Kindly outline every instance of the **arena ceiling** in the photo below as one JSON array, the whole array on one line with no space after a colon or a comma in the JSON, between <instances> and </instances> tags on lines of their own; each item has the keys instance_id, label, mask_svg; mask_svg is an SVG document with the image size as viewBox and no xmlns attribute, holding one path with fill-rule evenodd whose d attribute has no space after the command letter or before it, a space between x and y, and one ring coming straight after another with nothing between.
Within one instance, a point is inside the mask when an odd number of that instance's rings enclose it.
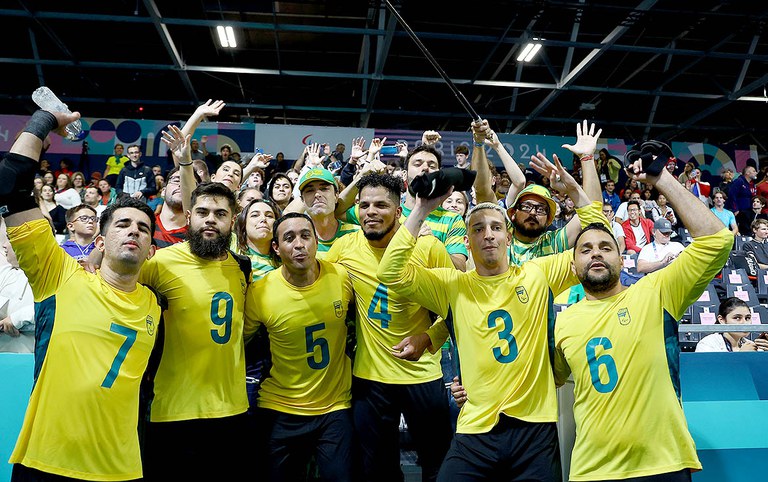
<instances>
[{"instance_id":1,"label":"arena ceiling","mask_svg":"<svg viewBox=\"0 0 768 482\"><path fill-rule=\"evenodd\" d=\"M27 114L34 108L29 95L36 86L46 84L87 117L136 118L182 120L207 98L224 99L228 105L217 120L413 129L466 130L471 118L382 2L361 0L305 1L114 0L103 2L57 2L38 0L6 0L0 9L4 35L0 55L3 72L0 90L3 114ZM768 72L768 41L763 37L768 5L760 1L660 0L609 1L563 0L466 2L392 1L406 21L480 115L489 119L495 130L523 134L573 135L575 121L586 118L599 123L607 137L757 145L765 152ZM239 46L229 49L220 48L215 26L232 25ZM535 37L543 47L531 62L516 61L523 47Z\"/></svg>"}]
</instances>

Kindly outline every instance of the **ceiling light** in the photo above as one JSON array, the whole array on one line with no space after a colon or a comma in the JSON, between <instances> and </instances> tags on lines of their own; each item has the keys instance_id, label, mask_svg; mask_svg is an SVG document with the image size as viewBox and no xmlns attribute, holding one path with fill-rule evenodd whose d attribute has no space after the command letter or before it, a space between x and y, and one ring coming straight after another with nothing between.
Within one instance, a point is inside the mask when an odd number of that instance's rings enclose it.
<instances>
[{"instance_id":1,"label":"ceiling light","mask_svg":"<svg viewBox=\"0 0 768 482\"><path fill-rule=\"evenodd\" d=\"M217 26L216 28L220 43L221 47L226 48L235 48L237 45L234 34L233 26Z\"/></svg>"},{"instance_id":2,"label":"ceiling light","mask_svg":"<svg viewBox=\"0 0 768 482\"><path fill-rule=\"evenodd\" d=\"M542 48L542 44L537 41L542 39L532 38L533 42L529 42L523 49L517 58L517 62L530 62L536 54Z\"/></svg>"}]
</instances>

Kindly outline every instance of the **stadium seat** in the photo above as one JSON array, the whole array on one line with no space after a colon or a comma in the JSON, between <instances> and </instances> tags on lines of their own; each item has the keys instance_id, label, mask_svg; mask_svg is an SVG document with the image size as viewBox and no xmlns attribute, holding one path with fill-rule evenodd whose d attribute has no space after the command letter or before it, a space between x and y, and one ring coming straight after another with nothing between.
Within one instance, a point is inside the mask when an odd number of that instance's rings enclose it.
<instances>
[{"instance_id":1,"label":"stadium seat","mask_svg":"<svg viewBox=\"0 0 768 482\"><path fill-rule=\"evenodd\" d=\"M734 246L733 250L742 250L745 242L752 240L752 237L743 235L737 235L736 237L735 235Z\"/></svg>"},{"instance_id":2,"label":"stadium seat","mask_svg":"<svg viewBox=\"0 0 768 482\"><path fill-rule=\"evenodd\" d=\"M738 285L751 284L750 278L745 268L729 268L727 267L722 270L722 280L726 287L729 285Z\"/></svg>"},{"instance_id":3,"label":"stadium seat","mask_svg":"<svg viewBox=\"0 0 768 482\"><path fill-rule=\"evenodd\" d=\"M758 268L757 281L757 294L759 301L760 299L761 304L768 303L768 270L760 268Z\"/></svg>"},{"instance_id":4,"label":"stadium seat","mask_svg":"<svg viewBox=\"0 0 768 482\"><path fill-rule=\"evenodd\" d=\"M727 297L738 297L744 301L752 308L760 305L755 288L749 283L741 285L733 284L726 284Z\"/></svg>"},{"instance_id":5,"label":"stadium seat","mask_svg":"<svg viewBox=\"0 0 768 482\"><path fill-rule=\"evenodd\" d=\"M692 241L692 237L689 232L688 229L684 228L679 228L678 231L679 239L678 241L685 246L688 246Z\"/></svg>"},{"instance_id":6,"label":"stadium seat","mask_svg":"<svg viewBox=\"0 0 768 482\"><path fill-rule=\"evenodd\" d=\"M761 305L756 305L758 306L750 307L751 312L752 310L753 323L756 321L755 318L758 317L761 324L768 324L768 308Z\"/></svg>"}]
</instances>

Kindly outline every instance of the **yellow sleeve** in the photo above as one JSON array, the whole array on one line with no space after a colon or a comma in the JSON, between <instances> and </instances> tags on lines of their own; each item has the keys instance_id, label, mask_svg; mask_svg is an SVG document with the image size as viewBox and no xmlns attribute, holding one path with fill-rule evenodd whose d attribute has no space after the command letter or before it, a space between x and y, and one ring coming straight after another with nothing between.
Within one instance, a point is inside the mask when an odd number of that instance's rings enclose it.
<instances>
[{"instance_id":1,"label":"yellow sleeve","mask_svg":"<svg viewBox=\"0 0 768 482\"><path fill-rule=\"evenodd\" d=\"M687 246L669 266L650 274L645 278L657 278L649 281L661 289L662 305L675 319L680 320L686 308L699 298L709 283L725 265L734 241L734 235L727 227L719 232L712 235L694 238L694 242Z\"/></svg>"},{"instance_id":2,"label":"yellow sleeve","mask_svg":"<svg viewBox=\"0 0 768 482\"><path fill-rule=\"evenodd\" d=\"M7 233L17 257L20 267L28 278L36 302L44 300L55 294L58 288L67 281L74 271L84 269L57 244L49 223L46 219L38 219L18 226L8 227Z\"/></svg>"},{"instance_id":3,"label":"yellow sleeve","mask_svg":"<svg viewBox=\"0 0 768 482\"><path fill-rule=\"evenodd\" d=\"M610 231L611 227L608 220L602 212L602 201L594 201L588 205L576 209L577 214L579 217L581 228L583 229L590 224L595 223L600 223L605 225Z\"/></svg>"},{"instance_id":4,"label":"yellow sleeve","mask_svg":"<svg viewBox=\"0 0 768 482\"><path fill-rule=\"evenodd\" d=\"M449 307L448 290L459 272L454 268L436 268L428 269L409 262L417 241L406 228L400 228L390 242L378 267L377 276L380 281L397 292L442 317L446 317Z\"/></svg>"},{"instance_id":5,"label":"yellow sleeve","mask_svg":"<svg viewBox=\"0 0 768 482\"><path fill-rule=\"evenodd\" d=\"M255 282L250 283L247 289L246 294L244 310L244 322L243 331L244 343L247 344L256 333L261 325L261 316L258 309L259 304L258 295L264 290L263 283L268 275Z\"/></svg>"},{"instance_id":6,"label":"yellow sleeve","mask_svg":"<svg viewBox=\"0 0 768 482\"><path fill-rule=\"evenodd\" d=\"M337 263L340 258L341 249L341 245L344 244L342 241L346 236L336 240L332 245L330 249L323 255L323 260L333 263Z\"/></svg>"},{"instance_id":7,"label":"yellow sleeve","mask_svg":"<svg viewBox=\"0 0 768 482\"><path fill-rule=\"evenodd\" d=\"M528 262L534 264L540 267L547 279L547 283L552 291L554 297L556 297L573 286L580 283L578 279L571 269L571 264L573 260L573 250L570 249L564 252L535 259Z\"/></svg>"},{"instance_id":8,"label":"yellow sleeve","mask_svg":"<svg viewBox=\"0 0 768 482\"><path fill-rule=\"evenodd\" d=\"M436 353L448 338L449 334L448 328L442 316L438 318L430 327L426 332L431 341L431 345L429 349L430 353ZM447 250L443 244L438 242L433 242L430 248L430 260L428 267L452 268L455 269Z\"/></svg>"},{"instance_id":9,"label":"yellow sleeve","mask_svg":"<svg viewBox=\"0 0 768 482\"><path fill-rule=\"evenodd\" d=\"M571 373L571 370L564 355L560 346L558 345L555 350L554 353L553 372L556 386L559 387L564 385Z\"/></svg>"}]
</instances>

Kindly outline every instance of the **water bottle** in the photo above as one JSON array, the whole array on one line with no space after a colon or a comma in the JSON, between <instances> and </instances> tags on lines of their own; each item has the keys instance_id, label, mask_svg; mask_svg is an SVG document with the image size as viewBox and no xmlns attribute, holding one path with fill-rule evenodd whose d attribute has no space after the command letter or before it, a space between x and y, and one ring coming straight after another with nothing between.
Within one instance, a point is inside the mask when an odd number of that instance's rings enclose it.
<instances>
[{"instance_id":1,"label":"water bottle","mask_svg":"<svg viewBox=\"0 0 768 482\"><path fill-rule=\"evenodd\" d=\"M48 87L42 86L35 90L32 94L33 101L42 109L51 112L62 112L71 113L67 105L62 102ZM82 126L80 120L76 120L65 127L67 135L66 138L73 141L79 140L82 133Z\"/></svg>"}]
</instances>

